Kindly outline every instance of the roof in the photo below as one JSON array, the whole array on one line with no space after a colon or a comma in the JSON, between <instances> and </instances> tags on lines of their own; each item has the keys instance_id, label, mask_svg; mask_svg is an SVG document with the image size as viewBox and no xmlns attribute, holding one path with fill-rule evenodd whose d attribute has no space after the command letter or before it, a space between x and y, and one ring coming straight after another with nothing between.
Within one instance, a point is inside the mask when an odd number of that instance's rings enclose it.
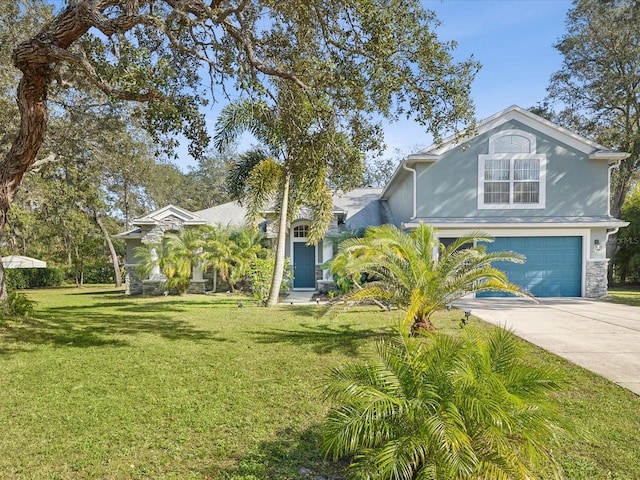
<instances>
[{"instance_id":1,"label":"roof","mask_svg":"<svg viewBox=\"0 0 640 480\"><path fill-rule=\"evenodd\" d=\"M173 217L178 219L185 225L204 225L208 222L195 213L173 205L168 205L164 207L132 221L132 225L155 225L168 218Z\"/></svg>"},{"instance_id":2,"label":"roof","mask_svg":"<svg viewBox=\"0 0 640 480\"><path fill-rule=\"evenodd\" d=\"M46 268L47 265L46 262L41 260L30 257L17 255L10 255L8 256L2 257L2 264L5 269L30 268Z\"/></svg>"},{"instance_id":3,"label":"roof","mask_svg":"<svg viewBox=\"0 0 640 480\"><path fill-rule=\"evenodd\" d=\"M209 224L217 224L235 226L241 226L245 224L245 218L248 210L237 202L233 201L195 212L197 216L205 220Z\"/></svg>"},{"instance_id":4,"label":"roof","mask_svg":"<svg viewBox=\"0 0 640 480\"><path fill-rule=\"evenodd\" d=\"M137 227L132 229L118 234L112 235L112 238L121 239L128 239L141 238L141 231L142 231L140 227Z\"/></svg>"},{"instance_id":5,"label":"roof","mask_svg":"<svg viewBox=\"0 0 640 480\"><path fill-rule=\"evenodd\" d=\"M419 151L416 155L440 155L454 148L460 144L460 140L465 140L482 134L512 120L517 121L574 148L598 159L608 159L618 161L627 158L630 154L612 150L572 131L565 128L516 105L513 105L479 122L471 134L466 136L453 135L445 139L442 143L434 144Z\"/></svg>"},{"instance_id":6,"label":"roof","mask_svg":"<svg viewBox=\"0 0 640 480\"><path fill-rule=\"evenodd\" d=\"M359 188L351 191L337 194L333 196L334 209L343 219L346 225L355 230L362 229L372 225L379 225L384 223L383 207L379 198L382 191L380 188Z\"/></svg>"}]
</instances>

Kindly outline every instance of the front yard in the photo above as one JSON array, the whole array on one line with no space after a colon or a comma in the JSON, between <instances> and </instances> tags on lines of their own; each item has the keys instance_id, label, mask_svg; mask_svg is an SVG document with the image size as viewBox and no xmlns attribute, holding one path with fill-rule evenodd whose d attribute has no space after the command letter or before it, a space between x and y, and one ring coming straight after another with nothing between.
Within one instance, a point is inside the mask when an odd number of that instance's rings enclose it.
<instances>
[{"instance_id":1,"label":"front yard","mask_svg":"<svg viewBox=\"0 0 640 480\"><path fill-rule=\"evenodd\" d=\"M319 426L326 411L321 392L323 377L330 367L363 358L372 350L373 339L387 334L401 315L366 307L328 313L323 306L282 306L275 309L257 308L250 299L228 296L129 298L110 288L31 290L27 295L38 302L34 319L22 323L0 323L0 416L3 425L0 440L0 478L51 479L93 478L260 479L341 478L341 467L324 460L318 452ZM622 388L531 346L532 357L554 364L565 371L565 384L557 399L572 436L559 440L554 449L569 479L640 479L640 466L637 461L640 442L640 399ZM435 325L442 329L458 329L460 311L440 314Z\"/></svg>"}]
</instances>

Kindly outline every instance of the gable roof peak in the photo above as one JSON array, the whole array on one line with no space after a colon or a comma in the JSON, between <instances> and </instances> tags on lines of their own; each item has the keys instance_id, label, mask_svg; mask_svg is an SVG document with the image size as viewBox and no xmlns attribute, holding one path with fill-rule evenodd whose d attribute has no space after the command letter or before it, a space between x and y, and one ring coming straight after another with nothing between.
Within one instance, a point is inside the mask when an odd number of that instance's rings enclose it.
<instances>
[{"instance_id":1,"label":"gable roof peak","mask_svg":"<svg viewBox=\"0 0 640 480\"><path fill-rule=\"evenodd\" d=\"M133 225L141 225L156 224L165 219L172 216L177 218L186 224L206 224L206 221L194 213L180 207L170 204L146 215L140 218L134 219L132 222Z\"/></svg>"},{"instance_id":2,"label":"gable roof peak","mask_svg":"<svg viewBox=\"0 0 640 480\"><path fill-rule=\"evenodd\" d=\"M515 120L539 132L580 151L589 155L599 152L613 152L609 149L585 137L514 104L478 122L475 129L448 137L438 144L433 144L421 150L416 154L429 155L440 155L471 139L500 126L510 121Z\"/></svg>"}]
</instances>

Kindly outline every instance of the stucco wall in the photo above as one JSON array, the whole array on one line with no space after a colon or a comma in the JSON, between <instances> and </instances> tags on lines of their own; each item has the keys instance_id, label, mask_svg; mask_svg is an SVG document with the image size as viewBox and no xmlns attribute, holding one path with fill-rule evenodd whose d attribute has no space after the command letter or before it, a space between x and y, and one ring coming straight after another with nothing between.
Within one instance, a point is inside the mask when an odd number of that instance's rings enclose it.
<instances>
[{"instance_id":1,"label":"stucco wall","mask_svg":"<svg viewBox=\"0 0 640 480\"><path fill-rule=\"evenodd\" d=\"M439 217L556 216L591 216L608 215L608 167L606 161L590 160L587 155L559 142L516 121L512 120L448 151L434 164L417 164L417 205L419 218ZM546 209L478 209L477 199L478 191L478 154L488 154L488 139L500 130L516 129L534 134L537 139L536 153L547 155L546 192ZM394 215L406 222L406 209L411 203L410 178L403 178L394 189L389 199L389 205Z\"/></svg>"},{"instance_id":2,"label":"stucco wall","mask_svg":"<svg viewBox=\"0 0 640 480\"><path fill-rule=\"evenodd\" d=\"M394 222L396 226L400 227L402 223L411 221L413 213L413 180L411 172L404 172L397 180L387 199L387 204L392 213Z\"/></svg>"}]
</instances>

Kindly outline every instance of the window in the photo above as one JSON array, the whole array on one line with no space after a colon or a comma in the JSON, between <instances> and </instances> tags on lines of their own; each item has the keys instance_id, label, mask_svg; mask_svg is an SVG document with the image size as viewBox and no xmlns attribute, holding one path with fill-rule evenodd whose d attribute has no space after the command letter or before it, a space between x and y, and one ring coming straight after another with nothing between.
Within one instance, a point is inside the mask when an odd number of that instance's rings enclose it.
<instances>
[{"instance_id":1,"label":"window","mask_svg":"<svg viewBox=\"0 0 640 480\"><path fill-rule=\"evenodd\" d=\"M478 209L520 208L545 208L545 179L546 155L536 153L536 137L528 133L515 130L508 130L492 136L489 140L489 154L479 154Z\"/></svg>"},{"instance_id":2,"label":"window","mask_svg":"<svg viewBox=\"0 0 640 480\"><path fill-rule=\"evenodd\" d=\"M308 236L309 230L309 225L298 225L293 228L293 237L296 238L305 238L305 240Z\"/></svg>"}]
</instances>

